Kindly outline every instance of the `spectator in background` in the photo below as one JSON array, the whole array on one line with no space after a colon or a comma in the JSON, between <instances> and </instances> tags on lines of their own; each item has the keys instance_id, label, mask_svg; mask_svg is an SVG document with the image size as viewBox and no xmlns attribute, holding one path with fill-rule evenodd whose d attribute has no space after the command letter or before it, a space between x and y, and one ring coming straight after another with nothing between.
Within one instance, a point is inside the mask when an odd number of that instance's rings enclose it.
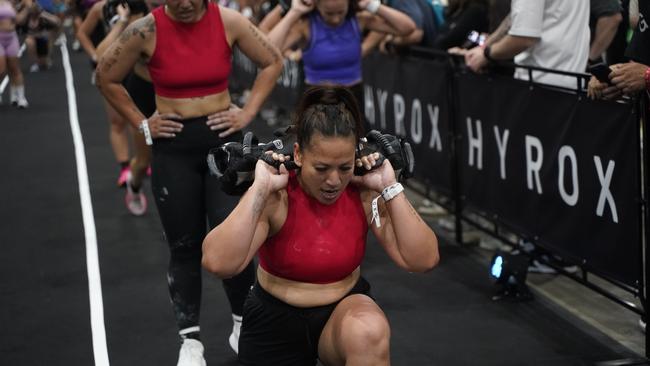
<instances>
[{"instance_id":1,"label":"spectator in background","mask_svg":"<svg viewBox=\"0 0 650 366\"><path fill-rule=\"evenodd\" d=\"M359 103L363 103L362 72L361 68L362 48L362 35L364 31L374 31L405 37L414 31L415 25L411 19L403 13L384 5L378 0L293 0L291 7L283 18L269 33L269 38L282 52L295 47L302 49L302 57L306 84L310 86L317 85L333 85L344 86L352 90Z\"/></svg>"},{"instance_id":2,"label":"spectator in background","mask_svg":"<svg viewBox=\"0 0 650 366\"><path fill-rule=\"evenodd\" d=\"M505 60L514 57L517 64L580 73L585 71L589 53L589 0L574 0L570 1L560 0L512 0L510 17L504 21L497 31L487 39L485 47L476 47L465 53L465 61L469 68L476 72L482 71L491 60ZM576 78L567 76L541 72L532 72L535 82L576 89L577 83ZM515 78L527 80L529 71L522 69L516 69Z\"/></svg>"},{"instance_id":3,"label":"spectator in background","mask_svg":"<svg viewBox=\"0 0 650 366\"><path fill-rule=\"evenodd\" d=\"M488 31L488 4L486 0L449 0L445 13L445 23L440 29L434 40L433 46L440 49L446 50L453 47L460 47L467 39L469 32L474 31L483 33Z\"/></svg>"},{"instance_id":4,"label":"spectator in background","mask_svg":"<svg viewBox=\"0 0 650 366\"><path fill-rule=\"evenodd\" d=\"M432 6L425 0L388 0L386 5L406 14L414 21L416 28L413 32L405 36L400 36L386 35L387 40L396 45L415 45L427 47L433 47L440 26L437 22Z\"/></svg>"},{"instance_id":5,"label":"spectator in background","mask_svg":"<svg viewBox=\"0 0 650 366\"><path fill-rule=\"evenodd\" d=\"M625 56L625 50L636 26L638 22L638 0L621 0L622 16L622 20L619 24L614 38L607 49L605 59L608 64L613 64L627 62L628 60Z\"/></svg>"},{"instance_id":6,"label":"spectator in background","mask_svg":"<svg viewBox=\"0 0 650 366\"><path fill-rule=\"evenodd\" d=\"M371 31L364 39L362 46L362 56L366 56L371 50L378 46L381 51L387 53L392 53L395 46L400 47L413 45L425 47L433 47L435 39L440 25L433 8L426 0L387 0L386 5L404 13L413 20L416 26L415 30L409 34L404 36L396 36L379 32Z\"/></svg>"},{"instance_id":7,"label":"spectator in background","mask_svg":"<svg viewBox=\"0 0 650 366\"><path fill-rule=\"evenodd\" d=\"M604 99L615 99L619 97L623 94L632 95L645 90L650 90L650 31L648 27L647 17L650 16L650 1L639 1L639 20L632 39L626 51L626 55L631 61L627 63L615 64L610 67L613 71L608 75L612 85L598 81L594 76L590 79L588 90L588 95L593 99L603 98Z\"/></svg>"},{"instance_id":8,"label":"spectator in background","mask_svg":"<svg viewBox=\"0 0 650 366\"><path fill-rule=\"evenodd\" d=\"M615 37L619 26L623 19L621 5L618 0L590 0L590 28L592 36L591 41L591 45L589 55L589 65L605 61L603 56Z\"/></svg>"}]
</instances>

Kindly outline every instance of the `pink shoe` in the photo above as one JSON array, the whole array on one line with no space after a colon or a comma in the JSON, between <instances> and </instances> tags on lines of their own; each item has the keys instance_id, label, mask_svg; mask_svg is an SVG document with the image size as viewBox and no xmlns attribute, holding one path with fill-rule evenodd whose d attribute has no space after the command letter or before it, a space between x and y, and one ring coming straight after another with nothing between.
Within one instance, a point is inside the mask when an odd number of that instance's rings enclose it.
<instances>
[{"instance_id":1,"label":"pink shoe","mask_svg":"<svg viewBox=\"0 0 650 366\"><path fill-rule=\"evenodd\" d=\"M125 186L130 173L130 168L131 167L127 166L123 168L122 168L119 174L119 176L117 182L117 186L119 187L123 187Z\"/></svg>"},{"instance_id":2,"label":"pink shoe","mask_svg":"<svg viewBox=\"0 0 650 366\"><path fill-rule=\"evenodd\" d=\"M128 174L126 185L125 203L130 213L136 216L142 216L146 212L147 208L147 200L145 195L142 190L142 186L138 192L134 191L130 183L130 174Z\"/></svg>"},{"instance_id":3,"label":"pink shoe","mask_svg":"<svg viewBox=\"0 0 650 366\"><path fill-rule=\"evenodd\" d=\"M146 171L146 175L150 177L152 174L151 166L149 165Z\"/></svg>"}]
</instances>

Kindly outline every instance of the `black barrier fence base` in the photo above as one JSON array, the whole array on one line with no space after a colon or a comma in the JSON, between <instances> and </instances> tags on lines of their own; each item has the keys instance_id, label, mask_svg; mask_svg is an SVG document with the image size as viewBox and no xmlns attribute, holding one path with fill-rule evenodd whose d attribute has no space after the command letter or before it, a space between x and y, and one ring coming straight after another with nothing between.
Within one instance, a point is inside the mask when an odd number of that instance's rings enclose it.
<instances>
[{"instance_id":1,"label":"black barrier fence base","mask_svg":"<svg viewBox=\"0 0 650 366\"><path fill-rule=\"evenodd\" d=\"M648 318L647 314L649 289L650 269L650 252L648 249L648 241L650 237L650 216L648 213L647 201L650 193L650 172L648 168L650 161L650 150L648 147L649 140L648 136L647 112L650 105L647 94L640 98L637 104L639 119L639 127L641 131L641 138L639 141L639 146L641 162L641 171L642 169L641 179L639 184L641 188L642 196L640 207L642 212L641 221L643 245L641 247L641 265L643 269L640 278L641 301L647 312L641 316L647 325ZM646 331L645 343L646 357L650 356L650 337L647 336L647 329Z\"/></svg>"}]
</instances>

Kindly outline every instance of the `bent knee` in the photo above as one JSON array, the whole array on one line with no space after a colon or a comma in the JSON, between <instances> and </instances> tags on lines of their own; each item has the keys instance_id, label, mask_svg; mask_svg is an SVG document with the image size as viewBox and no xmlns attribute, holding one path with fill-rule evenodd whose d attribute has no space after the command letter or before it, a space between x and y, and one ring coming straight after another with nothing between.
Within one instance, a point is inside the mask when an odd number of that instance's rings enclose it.
<instances>
[{"instance_id":1,"label":"bent knee","mask_svg":"<svg viewBox=\"0 0 650 366\"><path fill-rule=\"evenodd\" d=\"M368 352L375 354L380 353L388 353L390 334L390 326L385 316L379 312L361 312L350 315L345 324L343 331L344 344L347 349L347 353Z\"/></svg>"}]
</instances>

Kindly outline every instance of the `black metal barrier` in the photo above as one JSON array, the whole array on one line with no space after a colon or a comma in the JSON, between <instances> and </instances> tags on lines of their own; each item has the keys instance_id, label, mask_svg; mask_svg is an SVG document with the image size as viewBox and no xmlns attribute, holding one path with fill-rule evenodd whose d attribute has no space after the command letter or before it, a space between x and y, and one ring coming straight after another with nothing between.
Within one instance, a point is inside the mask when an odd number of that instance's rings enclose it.
<instances>
[{"instance_id":1,"label":"black metal barrier","mask_svg":"<svg viewBox=\"0 0 650 366\"><path fill-rule=\"evenodd\" d=\"M638 314L645 315L645 311L589 281L587 274L592 273L637 296L645 303L644 272L643 268L645 231L642 168L642 152L641 119L632 102L591 101L581 92L568 92L498 75L477 75L457 66L448 56L429 58L409 56L396 57L374 53L364 59L364 112L368 126L407 138L413 146L417 164L414 178L428 189L450 198L452 204L445 206L457 216L457 240L461 240L461 220L476 225L471 216L477 213L494 223L580 266L582 270L580 275L565 274ZM291 110L302 88L302 75L297 84L285 84L283 80L295 81L299 64L286 60L284 72L270 100ZM232 77L249 85L254 75L237 56ZM576 86L582 85L578 76Z\"/></svg>"}]
</instances>

